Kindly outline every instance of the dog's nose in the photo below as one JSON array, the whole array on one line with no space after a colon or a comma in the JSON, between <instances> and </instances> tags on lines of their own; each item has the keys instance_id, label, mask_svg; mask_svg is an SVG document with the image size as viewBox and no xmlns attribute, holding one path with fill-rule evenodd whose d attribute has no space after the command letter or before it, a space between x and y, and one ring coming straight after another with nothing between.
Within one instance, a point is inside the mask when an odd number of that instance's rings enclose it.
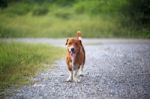
<instances>
[{"instance_id":1,"label":"dog's nose","mask_svg":"<svg viewBox=\"0 0 150 99\"><path fill-rule=\"evenodd\" d=\"M74 52L76 50L73 48L71 48L71 51Z\"/></svg>"}]
</instances>

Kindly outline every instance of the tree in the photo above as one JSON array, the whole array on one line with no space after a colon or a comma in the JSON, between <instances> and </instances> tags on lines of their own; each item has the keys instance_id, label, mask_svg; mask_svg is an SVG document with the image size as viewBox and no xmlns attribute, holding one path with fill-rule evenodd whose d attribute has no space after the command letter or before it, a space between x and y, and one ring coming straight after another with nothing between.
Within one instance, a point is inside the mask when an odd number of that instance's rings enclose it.
<instances>
[{"instance_id":1,"label":"tree","mask_svg":"<svg viewBox=\"0 0 150 99\"><path fill-rule=\"evenodd\" d=\"M0 0L0 8L4 8L8 6L8 1L6 0Z\"/></svg>"},{"instance_id":2,"label":"tree","mask_svg":"<svg viewBox=\"0 0 150 99\"><path fill-rule=\"evenodd\" d=\"M124 9L125 11L123 13L128 16L129 16L131 20L129 20L134 22L134 23L147 26L150 25L150 0L128 0L128 2Z\"/></svg>"}]
</instances>

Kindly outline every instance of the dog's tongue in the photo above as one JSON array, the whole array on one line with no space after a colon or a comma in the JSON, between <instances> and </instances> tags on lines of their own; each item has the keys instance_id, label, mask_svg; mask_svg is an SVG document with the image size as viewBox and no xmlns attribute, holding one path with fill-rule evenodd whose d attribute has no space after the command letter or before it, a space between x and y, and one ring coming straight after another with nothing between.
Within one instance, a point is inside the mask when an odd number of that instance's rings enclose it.
<instances>
[{"instance_id":1,"label":"dog's tongue","mask_svg":"<svg viewBox=\"0 0 150 99\"><path fill-rule=\"evenodd\" d=\"M74 53L72 52L70 52L70 54L72 57Z\"/></svg>"}]
</instances>

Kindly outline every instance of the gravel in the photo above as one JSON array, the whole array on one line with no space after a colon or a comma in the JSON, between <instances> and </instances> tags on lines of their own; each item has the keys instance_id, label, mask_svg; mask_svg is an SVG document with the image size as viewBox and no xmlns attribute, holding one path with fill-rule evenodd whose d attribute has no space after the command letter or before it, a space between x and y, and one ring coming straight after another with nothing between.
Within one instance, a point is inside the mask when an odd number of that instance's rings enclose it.
<instances>
[{"instance_id":1,"label":"gravel","mask_svg":"<svg viewBox=\"0 0 150 99\"><path fill-rule=\"evenodd\" d=\"M44 71L33 78L33 83L29 85L24 86L18 89L8 89L7 91L10 95L5 96L6 99L150 99L150 40L125 40L118 39L120 40L114 39L116 40L110 39L100 40L96 39L92 40L88 39L84 39L84 44L86 52L86 62L84 71L85 75L82 77L80 77L81 81L80 83L72 82L66 82L68 75L67 69L65 61L65 57L53 63L54 67L55 68ZM54 45L61 46L65 46L65 39L58 40L62 43L57 43ZM52 44L50 39L47 43ZM52 41L58 42L53 39ZM39 40L38 44L41 41ZM30 41L30 39L27 40Z\"/></svg>"}]
</instances>

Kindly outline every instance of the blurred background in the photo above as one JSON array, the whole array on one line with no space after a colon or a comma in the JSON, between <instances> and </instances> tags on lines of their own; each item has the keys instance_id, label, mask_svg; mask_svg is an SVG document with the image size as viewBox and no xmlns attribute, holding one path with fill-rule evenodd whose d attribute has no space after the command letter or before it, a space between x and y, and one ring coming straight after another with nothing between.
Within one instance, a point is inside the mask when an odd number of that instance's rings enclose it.
<instances>
[{"instance_id":1,"label":"blurred background","mask_svg":"<svg viewBox=\"0 0 150 99\"><path fill-rule=\"evenodd\" d=\"M115 39L118 38L125 38L127 42L131 38L135 38L139 40L134 42L140 43L139 39L149 39L150 37L150 0L0 0L0 99L3 99L3 95L5 96L7 92L5 94L4 90L9 88L13 86L17 87L22 85L31 83L31 78L40 72L49 68L53 68L52 63L53 65L54 60L57 60L62 57L65 57L66 49L60 47L65 46L66 39L60 39L75 36L77 31L81 31L83 38L98 38L94 44L101 46L102 41L98 41L100 37L106 39L103 43L107 43L107 40L110 42L108 38L114 38L116 42L121 42L121 39ZM146 42L139 44L138 47L134 45L129 52L132 52L132 49L139 49L139 60L140 64L142 58L141 54L146 56L149 51L149 45L145 45L146 47L140 46ZM114 46L109 48L104 49L109 52L114 52L113 47L116 49L119 47ZM133 60L133 63L136 62L130 55L132 53L127 53L128 57L125 59ZM58 47L55 46L59 43L63 45ZM125 58L112 58L115 59L122 59L123 62ZM105 54L102 50L103 48L100 48L99 52L100 51ZM91 39L89 39L89 44L91 43ZM112 54L104 56L113 56ZM126 53L124 53L124 57L126 57ZM91 50L94 47L90 46ZM148 57L142 60L149 59ZM61 38L59 39L52 39L54 38ZM132 47L131 46L124 46L126 47ZM134 54L136 56L136 50ZM98 55L102 58L103 56ZM88 43L87 40L84 41ZM147 67L142 66L143 68ZM130 43L132 43L131 39ZM123 44L120 48L122 48ZM129 48L125 49L128 50ZM149 40L146 41L149 42Z\"/></svg>"},{"instance_id":2,"label":"blurred background","mask_svg":"<svg viewBox=\"0 0 150 99\"><path fill-rule=\"evenodd\" d=\"M14 37L12 38L21 37L33 37L37 38L38 37L59 38L63 37L74 36L76 31L80 30L83 34L84 37L89 38L150 38L150 0L0 0L0 37L3 38Z\"/></svg>"}]
</instances>

